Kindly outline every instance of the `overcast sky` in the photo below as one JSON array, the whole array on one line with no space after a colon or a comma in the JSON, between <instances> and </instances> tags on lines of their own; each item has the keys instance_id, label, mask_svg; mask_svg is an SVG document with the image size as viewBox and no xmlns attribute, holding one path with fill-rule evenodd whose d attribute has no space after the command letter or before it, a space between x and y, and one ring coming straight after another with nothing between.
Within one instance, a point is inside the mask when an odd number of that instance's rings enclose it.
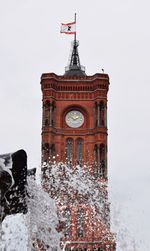
<instances>
[{"instance_id":1,"label":"overcast sky","mask_svg":"<svg viewBox=\"0 0 150 251\"><path fill-rule=\"evenodd\" d=\"M60 34L60 24L73 21L75 11L77 15L77 38L80 42L79 51L81 64L85 66L87 75L92 75L103 70L110 75L110 88L108 98L108 119L109 141L108 149L110 194L114 204L118 206L126 226L132 234L134 240L139 242L139 250L150 251L150 203L149 199L150 187L150 170L149 166L150 150L149 144L150 140L150 119L149 115L150 99L150 27L150 2L145 0L102 0L73 0L54 1L48 0L0 0L0 114L1 120L0 141L0 153L12 152L22 148L28 152L28 168L35 167L39 168L41 156L41 101L40 78L42 73L54 72L59 75L64 74L64 68L67 64L73 36Z\"/></svg>"}]
</instances>

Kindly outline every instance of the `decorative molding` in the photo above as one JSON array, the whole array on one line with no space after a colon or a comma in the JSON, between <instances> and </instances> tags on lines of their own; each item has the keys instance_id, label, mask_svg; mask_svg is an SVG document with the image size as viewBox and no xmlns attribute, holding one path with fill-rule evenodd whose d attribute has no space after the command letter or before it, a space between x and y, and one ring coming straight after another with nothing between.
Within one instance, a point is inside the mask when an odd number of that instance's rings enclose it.
<instances>
[{"instance_id":1,"label":"decorative molding","mask_svg":"<svg viewBox=\"0 0 150 251\"><path fill-rule=\"evenodd\" d=\"M79 101L83 100L84 101L90 101L88 100L93 101L98 99L102 99L107 100L107 97L103 97L99 96L95 98L90 98L92 99L88 98L90 99L83 99L85 98L77 99L79 98L75 99L69 99L65 98L67 99L63 98L56 98L53 96L44 96L44 100L46 98L52 98L57 101L67 101L65 100L70 101L75 101L79 100Z\"/></svg>"},{"instance_id":2,"label":"decorative molding","mask_svg":"<svg viewBox=\"0 0 150 251\"><path fill-rule=\"evenodd\" d=\"M86 133L78 133L80 132L75 133L77 132L73 133L75 132L70 133L66 132L66 133L61 132L57 132L51 131L47 130L49 131L44 131L43 130L42 135L46 133L51 133L55 135L70 136L81 136L90 135L94 135L100 133L106 135L108 135L107 132L100 131L92 132L94 133L90 132Z\"/></svg>"}]
</instances>

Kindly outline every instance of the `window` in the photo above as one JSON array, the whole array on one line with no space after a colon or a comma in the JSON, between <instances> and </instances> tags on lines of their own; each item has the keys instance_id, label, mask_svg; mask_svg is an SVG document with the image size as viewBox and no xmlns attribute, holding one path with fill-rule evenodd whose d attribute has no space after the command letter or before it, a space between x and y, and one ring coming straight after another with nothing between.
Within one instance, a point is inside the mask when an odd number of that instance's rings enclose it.
<instances>
[{"instance_id":1,"label":"window","mask_svg":"<svg viewBox=\"0 0 150 251\"><path fill-rule=\"evenodd\" d=\"M48 126L49 124L48 119L46 119L45 122L45 126Z\"/></svg>"},{"instance_id":2,"label":"window","mask_svg":"<svg viewBox=\"0 0 150 251\"><path fill-rule=\"evenodd\" d=\"M95 177L97 177L97 175L102 178L105 178L106 161L107 156L106 155L106 148L104 144L102 144L99 146L95 145L94 150L94 169Z\"/></svg>"},{"instance_id":3,"label":"window","mask_svg":"<svg viewBox=\"0 0 150 251\"><path fill-rule=\"evenodd\" d=\"M104 126L104 103L102 100L100 103L100 125L103 126Z\"/></svg>"},{"instance_id":4,"label":"window","mask_svg":"<svg viewBox=\"0 0 150 251\"><path fill-rule=\"evenodd\" d=\"M83 237L84 231L84 210L83 209L79 209L77 215L77 233L78 237Z\"/></svg>"},{"instance_id":5,"label":"window","mask_svg":"<svg viewBox=\"0 0 150 251\"><path fill-rule=\"evenodd\" d=\"M43 155L44 159L45 160L43 161L48 163L50 155L50 148L49 143L45 143L43 148L44 152L44 157Z\"/></svg>"},{"instance_id":6,"label":"window","mask_svg":"<svg viewBox=\"0 0 150 251\"><path fill-rule=\"evenodd\" d=\"M100 248L98 248L98 251L102 251L102 249Z\"/></svg>"},{"instance_id":7,"label":"window","mask_svg":"<svg viewBox=\"0 0 150 251\"><path fill-rule=\"evenodd\" d=\"M70 214L71 216L70 210L68 207L66 210L65 208L64 215L65 220L64 223L64 233L65 237L70 237Z\"/></svg>"},{"instance_id":8,"label":"window","mask_svg":"<svg viewBox=\"0 0 150 251\"><path fill-rule=\"evenodd\" d=\"M82 166L82 162L83 148L83 139L79 138L78 138L76 142L76 164Z\"/></svg>"},{"instance_id":9,"label":"window","mask_svg":"<svg viewBox=\"0 0 150 251\"><path fill-rule=\"evenodd\" d=\"M73 153L73 139L72 138L68 138L66 142L66 153L67 163L69 167L72 167L72 163Z\"/></svg>"},{"instance_id":10,"label":"window","mask_svg":"<svg viewBox=\"0 0 150 251\"><path fill-rule=\"evenodd\" d=\"M47 100L44 106L44 111L45 115L44 113L45 119L45 126L49 126L50 120L50 102Z\"/></svg>"}]
</instances>

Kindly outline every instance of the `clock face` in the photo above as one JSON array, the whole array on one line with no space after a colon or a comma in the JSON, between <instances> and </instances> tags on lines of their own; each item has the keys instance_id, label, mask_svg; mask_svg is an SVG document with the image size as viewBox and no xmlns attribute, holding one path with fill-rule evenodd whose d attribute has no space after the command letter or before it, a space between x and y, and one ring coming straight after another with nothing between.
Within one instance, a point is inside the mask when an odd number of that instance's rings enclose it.
<instances>
[{"instance_id":1,"label":"clock face","mask_svg":"<svg viewBox=\"0 0 150 251\"><path fill-rule=\"evenodd\" d=\"M84 117L82 113L78 111L74 110L69 112L68 112L65 118L66 123L69 127L76 128L80 127L84 122Z\"/></svg>"}]
</instances>

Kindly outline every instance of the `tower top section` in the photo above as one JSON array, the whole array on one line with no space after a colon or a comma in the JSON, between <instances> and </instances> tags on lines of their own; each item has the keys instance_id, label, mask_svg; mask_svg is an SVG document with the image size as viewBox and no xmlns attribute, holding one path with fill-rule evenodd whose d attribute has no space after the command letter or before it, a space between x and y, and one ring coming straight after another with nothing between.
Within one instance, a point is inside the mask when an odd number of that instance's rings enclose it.
<instances>
[{"instance_id":1,"label":"tower top section","mask_svg":"<svg viewBox=\"0 0 150 251\"><path fill-rule=\"evenodd\" d=\"M85 71L85 67L83 66L81 66L80 61L78 50L79 43L80 42L76 41L76 35L75 38L73 42L72 41L71 55L69 60L69 64L66 68L65 66L65 74L63 75L68 76L86 76Z\"/></svg>"},{"instance_id":2,"label":"tower top section","mask_svg":"<svg viewBox=\"0 0 150 251\"><path fill-rule=\"evenodd\" d=\"M75 14L75 18L74 22L65 24L63 22L61 25L61 29L60 33L70 34L74 34L74 41L72 43L71 52L69 60L69 63L67 67L65 67L65 76L86 76L85 71L85 67L81 66L80 63L79 55L78 50L79 43L76 39L76 12Z\"/></svg>"}]
</instances>

